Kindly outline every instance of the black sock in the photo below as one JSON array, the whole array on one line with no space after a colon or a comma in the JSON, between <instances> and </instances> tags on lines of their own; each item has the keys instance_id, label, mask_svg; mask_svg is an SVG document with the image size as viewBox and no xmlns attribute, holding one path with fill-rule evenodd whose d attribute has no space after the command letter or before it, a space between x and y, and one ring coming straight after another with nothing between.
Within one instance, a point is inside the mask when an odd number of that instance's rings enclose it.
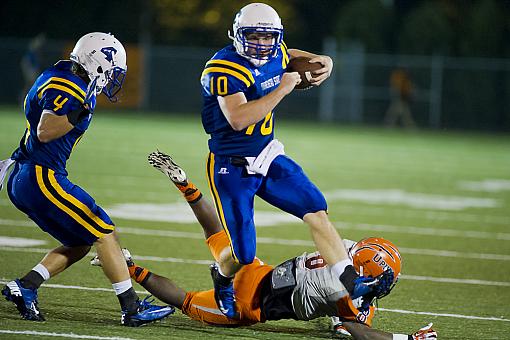
<instances>
[{"instance_id":1,"label":"black sock","mask_svg":"<svg viewBox=\"0 0 510 340\"><path fill-rule=\"evenodd\" d=\"M22 287L25 288L34 290L39 288L44 281L45 281L43 277L37 272L33 270L32 270L22 278L20 280Z\"/></svg>"},{"instance_id":2,"label":"black sock","mask_svg":"<svg viewBox=\"0 0 510 340\"><path fill-rule=\"evenodd\" d=\"M345 267L344 271L340 276L340 280L351 296L353 294L354 288L354 281L358 276L353 266L349 265Z\"/></svg>"},{"instance_id":3,"label":"black sock","mask_svg":"<svg viewBox=\"0 0 510 340\"><path fill-rule=\"evenodd\" d=\"M127 312L128 314L132 314L136 313L138 306L138 297L133 288L132 286L131 288L124 292L118 295L117 296L119 300L122 310Z\"/></svg>"}]
</instances>

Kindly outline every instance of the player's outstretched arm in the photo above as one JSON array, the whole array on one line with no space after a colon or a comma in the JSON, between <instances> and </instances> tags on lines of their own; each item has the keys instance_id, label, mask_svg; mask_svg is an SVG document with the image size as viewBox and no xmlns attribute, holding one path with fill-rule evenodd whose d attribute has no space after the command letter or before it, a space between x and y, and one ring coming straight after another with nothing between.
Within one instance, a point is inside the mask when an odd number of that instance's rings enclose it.
<instances>
[{"instance_id":1,"label":"player's outstretched arm","mask_svg":"<svg viewBox=\"0 0 510 340\"><path fill-rule=\"evenodd\" d=\"M437 339L437 332L432 329L432 323L424 327L412 334L402 334L390 333L371 328L364 324L359 323L350 321L348 321L341 323L345 328L351 335L355 339L387 340L430 340Z\"/></svg>"},{"instance_id":2,"label":"player's outstretched arm","mask_svg":"<svg viewBox=\"0 0 510 340\"><path fill-rule=\"evenodd\" d=\"M170 279L151 272L144 268L137 266L133 263L130 263L129 267L129 271L132 278L154 296L163 302L178 308L181 309L185 299L186 291L174 284Z\"/></svg>"}]
</instances>

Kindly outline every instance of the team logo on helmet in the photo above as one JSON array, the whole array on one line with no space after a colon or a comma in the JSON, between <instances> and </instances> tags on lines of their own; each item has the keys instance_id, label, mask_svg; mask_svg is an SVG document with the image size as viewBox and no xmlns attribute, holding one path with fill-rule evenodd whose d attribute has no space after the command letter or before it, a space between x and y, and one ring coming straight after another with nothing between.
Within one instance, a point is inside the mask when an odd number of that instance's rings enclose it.
<instances>
[{"instance_id":1,"label":"team logo on helmet","mask_svg":"<svg viewBox=\"0 0 510 340\"><path fill-rule=\"evenodd\" d=\"M113 47L103 47L102 49L101 47L101 52L105 55L105 59L110 62L114 63L113 59L113 55L117 53L117 50Z\"/></svg>"}]
</instances>

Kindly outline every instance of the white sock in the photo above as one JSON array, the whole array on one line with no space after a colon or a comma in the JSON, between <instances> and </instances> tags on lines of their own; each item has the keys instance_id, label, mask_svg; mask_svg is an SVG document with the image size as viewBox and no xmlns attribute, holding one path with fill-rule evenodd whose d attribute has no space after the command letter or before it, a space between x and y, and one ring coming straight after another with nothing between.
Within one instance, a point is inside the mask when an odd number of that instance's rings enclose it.
<instances>
[{"instance_id":1,"label":"white sock","mask_svg":"<svg viewBox=\"0 0 510 340\"><path fill-rule=\"evenodd\" d=\"M116 295L119 295L130 289L132 286L132 284L131 279L129 279L124 281L116 283L113 283L112 286L115 291Z\"/></svg>"},{"instance_id":2,"label":"white sock","mask_svg":"<svg viewBox=\"0 0 510 340\"><path fill-rule=\"evenodd\" d=\"M346 259L338 262L332 266L331 270L335 277L336 276L338 279L343 272L348 265L353 265L352 260L348 259Z\"/></svg>"},{"instance_id":3,"label":"white sock","mask_svg":"<svg viewBox=\"0 0 510 340\"><path fill-rule=\"evenodd\" d=\"M32 269L34 271L41 275L45 282L46 281L50 278L50 274L47 268L43 265L39 263Z\"/></svg>"}]
</instances>

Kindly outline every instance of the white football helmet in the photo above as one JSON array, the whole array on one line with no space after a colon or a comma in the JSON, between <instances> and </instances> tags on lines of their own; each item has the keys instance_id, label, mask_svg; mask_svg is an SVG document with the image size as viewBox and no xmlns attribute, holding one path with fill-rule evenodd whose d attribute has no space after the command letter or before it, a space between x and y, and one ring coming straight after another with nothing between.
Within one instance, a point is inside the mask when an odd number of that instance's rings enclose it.
<instances>
[{"instance_id":1,"label":"white football helmet","mask_svg":"<svg viewBox=\"0 0 510 340\"><path fill-rule=\"evenodd\" d=\"M93 94L97 95L102 92L107 96L110 101L117 101L116 95L120 90L124 81L127 69L127 59L125 49L118 39L116 39L111 33L94 32L84 35L79 39L70 55L70 59L82 66L87 73L91 81L90 81L87 93L87 99Z\"/></svg>"},{"instance_id":2,"label":"white football helmet","mask_svg":"<svg viewBox=\"0 0 510 340\"><path fill-rule=\"evenodd\" d=\"M229 37L233 40L233 44L238 54L247 59L255 66L261 66L277 55L278 51L283 40L283 26L280 18L278 14L271 6L261 3L252 3L242 8L237 14L234 20L232 35L229 31ZM251 33L270 33L273 37L273 43L269 45L247 42L246 35Z\"/></svg>"}]
</instances>

